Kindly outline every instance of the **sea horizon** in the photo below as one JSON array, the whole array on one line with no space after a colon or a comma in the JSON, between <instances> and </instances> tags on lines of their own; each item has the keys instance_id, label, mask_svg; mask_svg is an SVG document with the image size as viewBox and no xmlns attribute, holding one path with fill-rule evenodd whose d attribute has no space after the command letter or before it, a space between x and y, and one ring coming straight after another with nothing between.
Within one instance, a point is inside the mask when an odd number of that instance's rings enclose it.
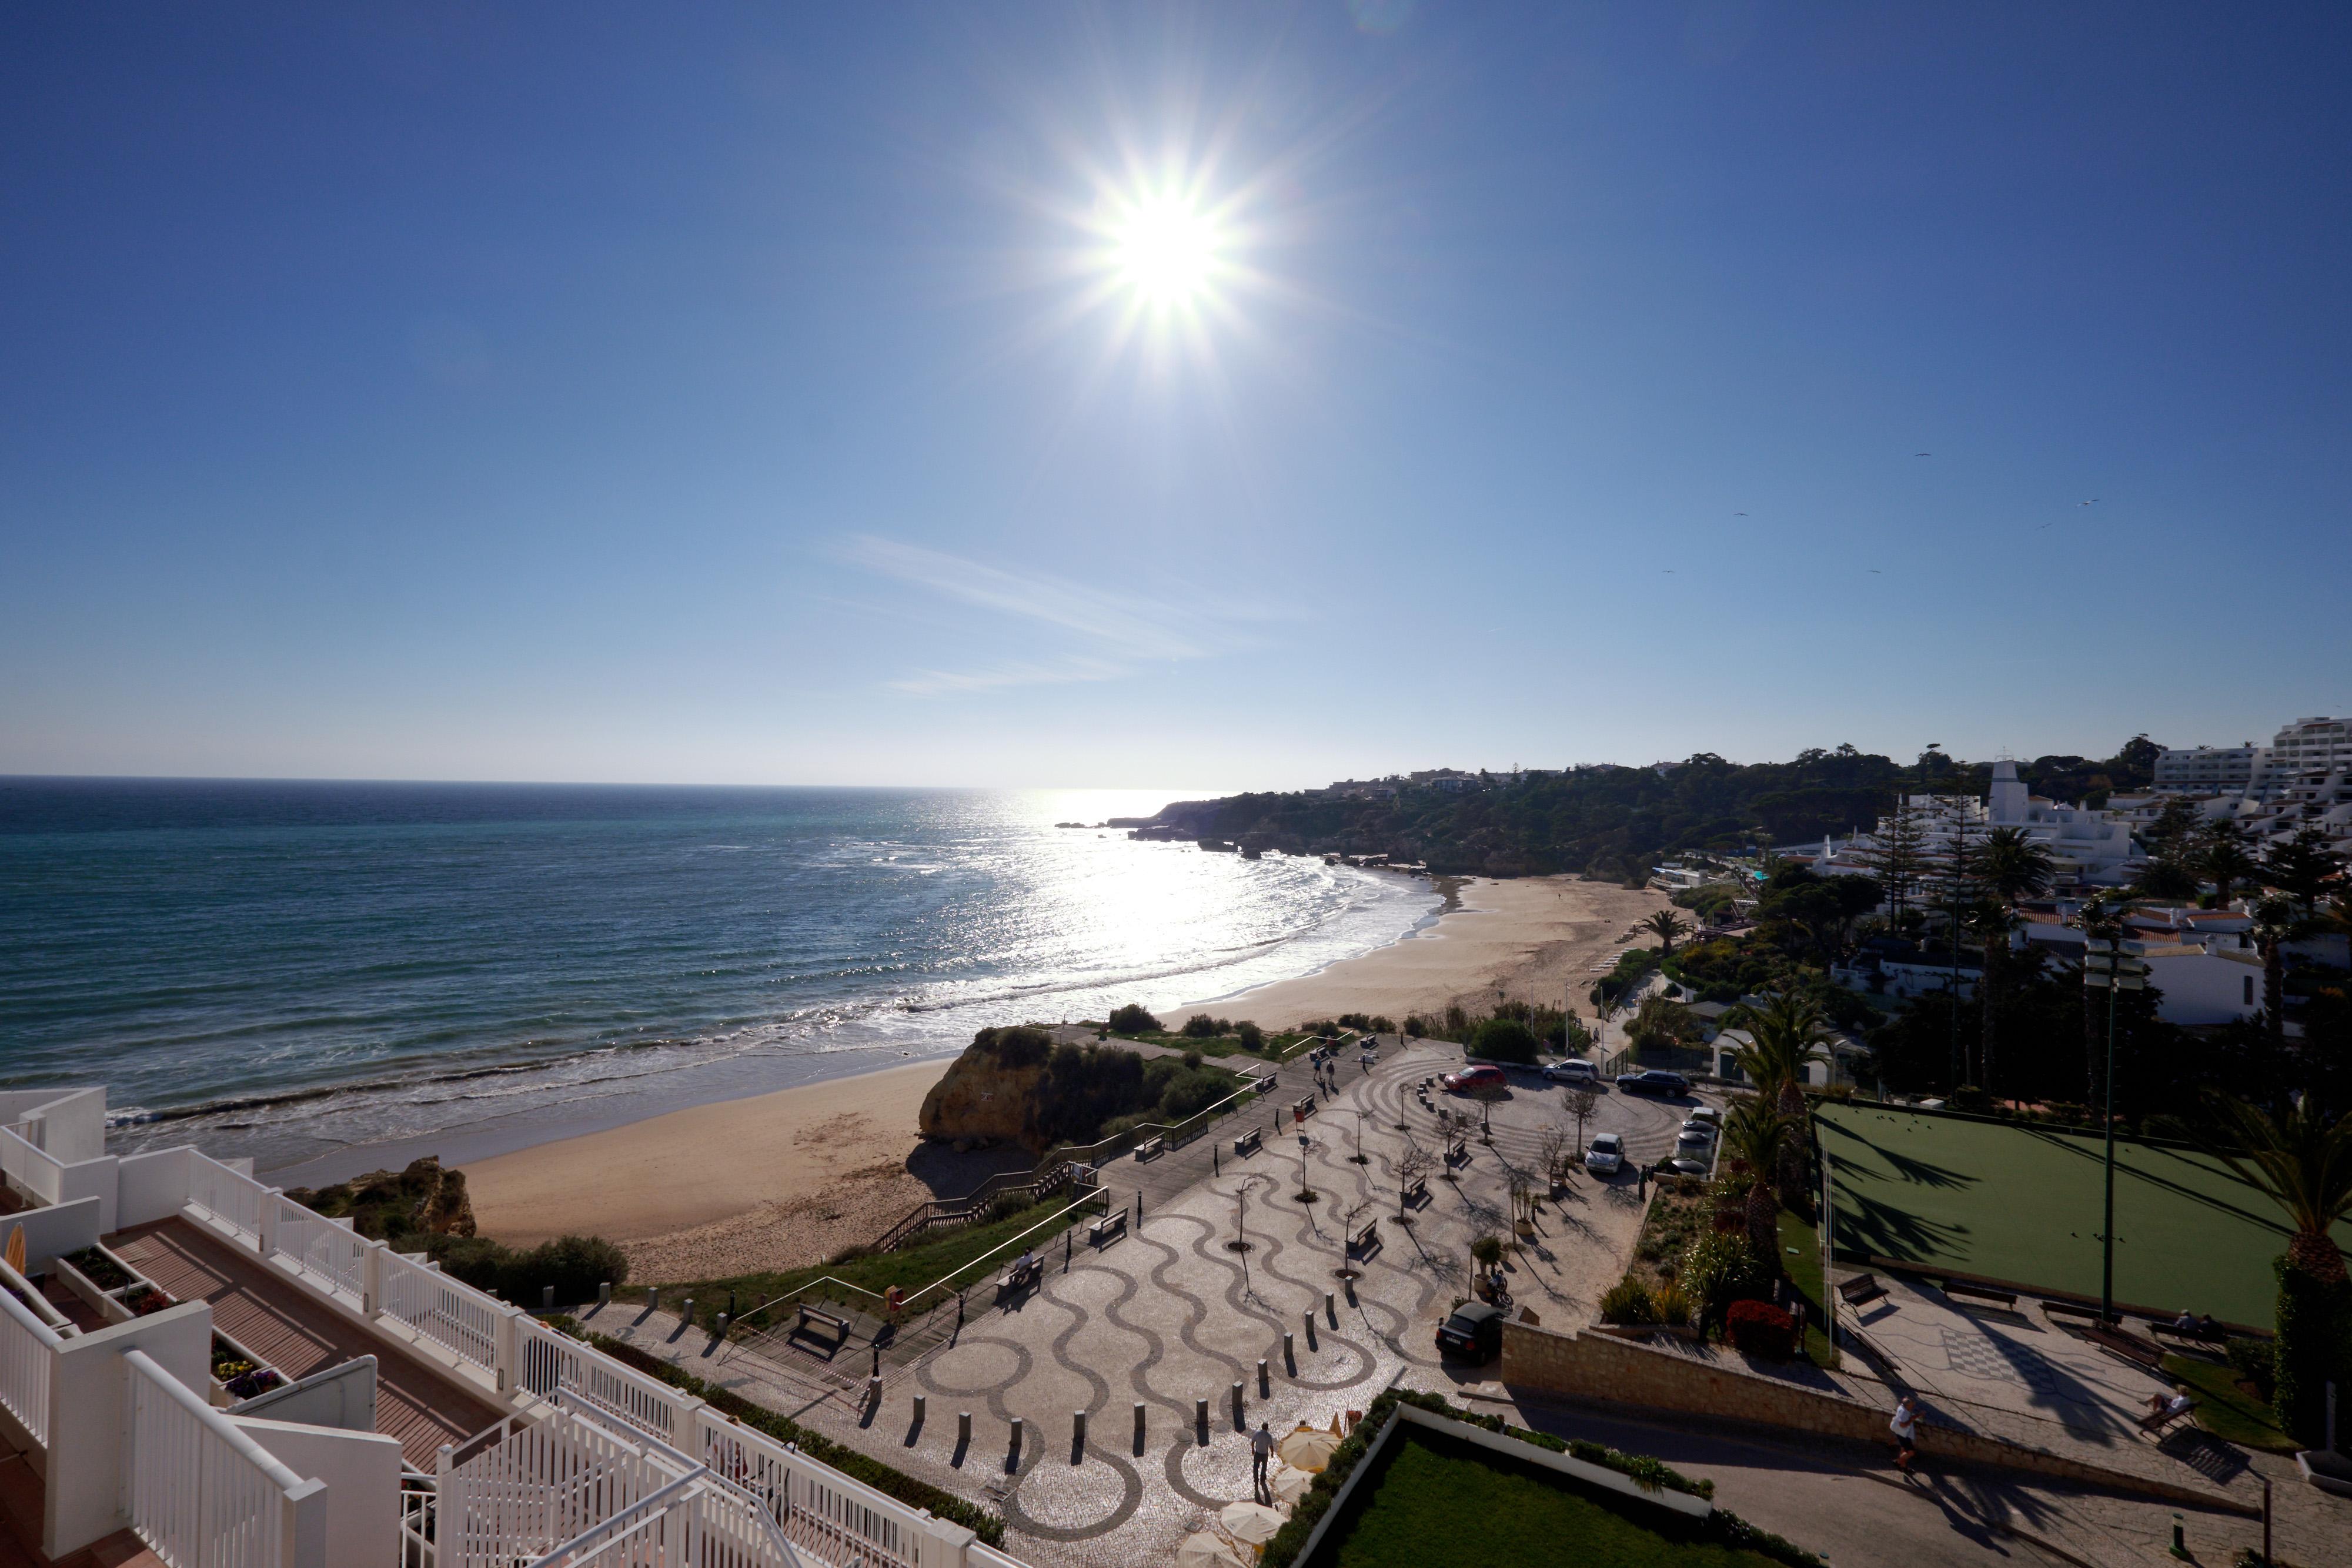
<instances>
[{"instance_id":1,"label":"sea horizon","mask_svg":"<svg viewBox=\"0 0 2352 1568\"><path fill-rule=\"evenodd\" d=\"M1139 996L1226 997L1387 946L1427 921L1439 901L1427 884L1303 858L1254 861L1053 824L1150 813L1186 791L102 778L10 775L0 787L0 1082L107 1082L113 1092L111 1145L125 1153L188 1140L315 1179L423 1151L466 1158L705 1103L954 1052L987 1024L1085 1018Z\"/></svg>"}]
</instances>

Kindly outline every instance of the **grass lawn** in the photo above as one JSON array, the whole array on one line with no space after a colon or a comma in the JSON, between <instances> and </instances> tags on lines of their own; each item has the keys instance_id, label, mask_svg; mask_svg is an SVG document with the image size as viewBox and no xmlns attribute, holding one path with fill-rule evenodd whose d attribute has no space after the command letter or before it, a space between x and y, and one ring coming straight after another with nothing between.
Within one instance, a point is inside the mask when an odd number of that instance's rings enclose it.
<instances>
[{"instance_id":1,"label":"grass lawn","mask_svg":"<svg viewBox=\"0 0 2352 1568\"><path fill-rule=\"evenodd\" d=\"M1837 1249L1842 1256L1872 1255L1930 1271L1942 1269L2096 1300L2100 1292L2103 1155L2098 1136L2046 1126L1985 1121L1858 1103L1818 1104L1814 1123L1832 1168ZM2170 1316L2186 1307L2237 1326L2267 1330L2274 1318L2273 1260L2290 1235L2272 1205L2213 1161L2189 1150L2118 1138L2116 1145L2115 1293L2118 1304ZM2338 1242L2352 1248L2352 1219L2335 1228Z\"/></svg>"},{"instance_id":2,"label":"grass lawn","mask_svg":"<svg viewBox=\"0 0 2352 1568\"><path fill-rule=\"evenodd\" d=\"M1823 1308L1824 1295L1822 1261L1818 1228L1796 1213L1784 1209L1779 1215L1779 1239L1782 1249L1780 1260L1798 1292L1809 1302L1811 1310L1804 1329L1804 1349L1807 1358L1821 1367L1835 1366L1835 1352L1822 1325L1831 1319Z\"/></svg>"},{"instance_id":3,"label":"grass lawn","mask_svg":"<svg viewBox=\"0 0 2352 1568\"><path fill-rule=\"evenodd\" d=\"M2188 1385L2200 1404L2193 1417L2199 1425L2217 1437L2252 1449L2290 1454L2304 1447L2284 1434L2268 1403L2238 1388L2238 1373L2232 1366L2195 1357L2174 1354L2166 1356L2161 1368L2168 1380Z\"/></svg>"},{"instance_id":4,"label":"grass lawn","mask_svg":"<svg viewBox=\"0 0 2352 1568\"><path fill-rule=\"evenodd\" d=\"M1535 1467L1523 1466L1418 1427L1407 1427L1382 1457L1381 1472L1365 1477L1354 1498L1370 1497L1359 1510L1351 1498L1352 1520L1335 1521L1336 1550L1318 1556L1346 1568L1492 1568L1497 1564L1577 1563L1614 1568L1778 1568L1759 1553L1703 1540L1695 1526L1662 1511L1584 1491Z\"/></svg>"},{"instance_id":5,"label":"grass lawn","mask_svg":"<svg viewBox=\"0 0 2352 1568\"><path fill-rule=\"evenodd\" d=\"M898 1250L782 1272L759 1272L693 1283L698 1309L723 1310L725 1292L733 1290L744 1312L760 1303L800 1291L828 1276L878 1294L893 1283L909 1293L971 1265L995 1249L1035 1227L1030 1244L1044 1255L1050 1242L1058 1265L1065 1230L1081 1216L1101 1213L1102 1197L1091 1193L1074 1205L1055 1198L1005 1219L946 1233L940 1239ZM835 1296L864 1310L872 1310L876 1303L853 1292L820 1290L814 1294ZM957 1281L967 1285L993 1277L985 1267L971 1271ZM936 1298L926 1298L916 1310L929 1310Z\"/></svg>"}]
</instances>

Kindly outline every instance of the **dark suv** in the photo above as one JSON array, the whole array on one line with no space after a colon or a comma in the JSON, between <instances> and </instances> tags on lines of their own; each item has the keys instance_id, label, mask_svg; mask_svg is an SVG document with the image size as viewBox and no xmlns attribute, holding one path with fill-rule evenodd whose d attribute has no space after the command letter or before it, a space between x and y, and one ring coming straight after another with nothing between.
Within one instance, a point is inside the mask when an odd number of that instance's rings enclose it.
<instances>
[{"instance_id":1,"label":"dark suv","mask_svg":"<svg viewBox=\"0 0 2352 1568\"><path fill-rule=\"evenodd\" d=\"M1483 1364L1499 1353L1504 1311L1488 1302L1468 1302L1458 1308L1436 1330L1435 1342L1441 1355L1460 1356Z\"/></svg>"}]
</instances>

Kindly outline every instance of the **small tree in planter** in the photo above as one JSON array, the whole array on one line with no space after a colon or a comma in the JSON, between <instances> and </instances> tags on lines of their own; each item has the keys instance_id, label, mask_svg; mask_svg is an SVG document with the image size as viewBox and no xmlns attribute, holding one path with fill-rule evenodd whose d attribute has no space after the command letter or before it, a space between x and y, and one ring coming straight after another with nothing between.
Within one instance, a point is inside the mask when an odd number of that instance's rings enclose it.
<instances>
[{"instance_id":1,"label":"small tree in planter","mask_svg":"<svg viewBox=\"0 0 2352 1568\"><path fill-rule=\"evenodd\" d=\"M1738 1300L1731 1303L1726 1315L1726 1334L1733 1345L1741 1352L1774 1360L1787 1360L1796 1353L1799 1330L1793 1315L1762 1300Z\"/></svg>"}]
</instances>

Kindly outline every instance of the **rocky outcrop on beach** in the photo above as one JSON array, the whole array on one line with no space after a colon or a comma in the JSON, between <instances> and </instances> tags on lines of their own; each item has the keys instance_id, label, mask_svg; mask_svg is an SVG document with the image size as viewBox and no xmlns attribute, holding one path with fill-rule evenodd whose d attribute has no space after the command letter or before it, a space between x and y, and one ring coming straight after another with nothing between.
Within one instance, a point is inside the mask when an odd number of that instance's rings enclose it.
<instances>
[{"instance_id":1,"label":"rocky outcrop on beach","mask_svg":"<svg viewBox=\"0 0 2352 1568\"><path fill-rule=\"evenodd\" d=\"M924 1098L918 1128L926 1138L953 1142L960 1149L1010 1142L1042 1150L1044 1140L1038 1135L1036 1111L1053 1039L1045 1030L1033 1025L983 1030Z\"/></svg>"},{"instance_id":2,"label":"rocky outcrop on beach","mask_svg":"<svg viewBox=\"0 0 2352 1568\"><path fill-rule=\"evenodd\" d=\"M476 1225L462 1170L444 1169L436 1156L424 1156L399 1172L379 1170L317 1189L290 1189L286 1196L327 1218L349 1218L361 1235L383 1240L418 1233L475 1237Z\"/></svg>"}]
</instances>

